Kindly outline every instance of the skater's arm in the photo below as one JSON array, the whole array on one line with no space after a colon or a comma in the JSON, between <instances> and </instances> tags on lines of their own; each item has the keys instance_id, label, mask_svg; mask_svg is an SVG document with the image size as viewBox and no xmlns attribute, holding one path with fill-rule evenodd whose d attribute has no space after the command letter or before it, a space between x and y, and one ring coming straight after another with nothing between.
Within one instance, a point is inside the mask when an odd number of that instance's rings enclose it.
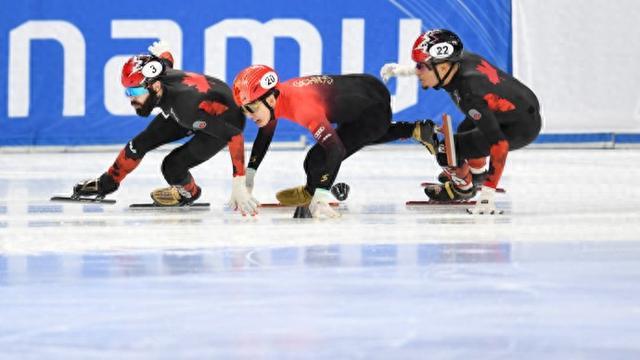
<instances>
[{"instance_id":1,"label":"skater's arm","mask_svg":"<svg viewBox=\"0 0 640 360\"><path fill-rule=\"evenodd\" d=\"M228 146L231 158L233 171L233 177L241 176L245 176L245 172L244 145L244 136L240 133L232 137L230 141L228 142Z\"/></svg>"},{"instance_id":2,"label":"skater's arm","mask_svg":"<svg viewBox=\"0 0 640 360\"><path fill-rule=\"evenodd\" d=\"M257 170L260 164L266 155L272 141L275 131L277 124L277 119L273 119L264 126L259 129L256 137L253 143L251 153L247 167L252 169Z\"/></svg>"},{"instance_id":3,"label":"skater's arm","mask_svg":"<svg viewBox=\"0 0 640 360\"><path fill-rule=\"evenodd\" d=\"M189 127L196 131L201 131L215 137L224 139L228 139L238 134L242 133L246 121L240 110L236 107L228 108L223 103L215 102L201 102L200 109Z\"/></svg>"}]
</instances>

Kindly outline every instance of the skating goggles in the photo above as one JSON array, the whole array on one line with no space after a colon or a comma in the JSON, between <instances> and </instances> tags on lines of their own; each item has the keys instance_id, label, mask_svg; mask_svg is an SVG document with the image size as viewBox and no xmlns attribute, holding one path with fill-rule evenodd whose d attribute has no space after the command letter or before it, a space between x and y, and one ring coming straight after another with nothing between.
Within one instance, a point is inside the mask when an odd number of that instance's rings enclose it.
<instances>
[{"instance_id":1,"label":"skating goggles","mask_svg":"<svg viewBox=\"0 0 640 360\"><path fill-rule=\"evenodd\" d=\"M416 62L416 69L421 70L424 68L425 68L430 71L433 71L433 66L429 63L422 62L418 62L417 64Z\"/></svg>"},{"instance_id":2,"label":"skating goggles","mask_svg":"<svg viewBox=\"0 0 640 360\"><path fill-rule=\"evenodd\" d=\"M254 114L257 110L258 111L261 100L257 100L255 101L242 106L242 110L246 113Z\"/></svg>"},{"instance_id":3,"label":"skating goggles","mask_svg":"<svg viewBox=\"0 0 640 360\"><path fill-rule=\"evenodd\" d=\"M150 92L144 87L129 87L125 89L125 95L128 97L136 97L142 95L148 94Z\"/></svg>"}]
</instances>

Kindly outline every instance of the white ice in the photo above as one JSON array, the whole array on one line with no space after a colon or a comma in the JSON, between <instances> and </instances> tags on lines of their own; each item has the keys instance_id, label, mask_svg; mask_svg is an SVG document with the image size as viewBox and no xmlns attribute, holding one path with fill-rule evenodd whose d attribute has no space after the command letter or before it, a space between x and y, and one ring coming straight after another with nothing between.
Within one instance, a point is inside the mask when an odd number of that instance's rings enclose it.
<instances>
[{"instance_id":1,"label":"white ice","mask_svg":"<svg viewBox=\"0 0 640 360\"><path fill-rule=\"evenodd\" d=\"M340 206L340 220L292 219L293 209L263 209L257 217L243 217L223 207L231 191L231 165L227 151L192 171L203 190L201 201L211 202L211 210L130 211L127 204L148 201L150 190L165 185L159 170L164 152L150 153L114 196L115 206L49 203L51 195L68 194L76 181L103 173L117 153L73 153L1 154L0 164L0 358L122 359L127 358L249 358L253 359L314 358L411 359L438 358L640 358L640 189L635 184L639 176L639 150L524 150L510 153L501 185L508 192L496 196L504 216L471 216L464 213L464 206L406 207L405 201L426 199L419 183L433 180L439 170L420 146L376 146L345 160L337 180L351 185L350 198ZM257 172L255 194L261 202L273 202L276 190L303 184L303 150L271 151Z\"/></svg>"}]
</instances>

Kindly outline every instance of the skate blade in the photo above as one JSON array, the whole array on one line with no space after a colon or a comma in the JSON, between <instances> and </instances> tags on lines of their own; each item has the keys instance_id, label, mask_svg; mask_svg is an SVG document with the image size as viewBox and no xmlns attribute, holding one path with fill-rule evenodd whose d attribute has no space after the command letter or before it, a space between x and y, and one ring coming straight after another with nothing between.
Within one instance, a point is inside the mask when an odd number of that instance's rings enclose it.
<instances>
[{"instance_id":1,"label":"skate blade","mask_svg":"<svg viewBox=\"0 0 640 360\"><path fill-rule=\"evenodd\" d=\"M166 206L153 203L136 203L128 205L130 209L161 209L165 210L170 209L192 209L190 208L201 210L208 210L210 206L210 203L195 203L187 205L177 206Z\"/></svg>"},{"instance_id":2,"label":"skate blade","mask_svg":"<svg viewBox=\"0 0 640 360\"><path fill-rule=\"evenodd\" d=\"M445 201L423 200L418 200L416 201L408 201L404 204L407 206L440 206L463 205L467 205L467 206L476 204L475 200L450 201Z\"/></svg>"},{"instance_id":3,"label":"skate blade","mask_svg":"<svg viewBox=\"0 0 640 360\"><path fill-rule=\"evenodd\" d=\"M117 200L92 197L76 197L56 196L50 197L50 201L58 202L81 203L109 204L115 204Z\"/></svg>"},{"instance_id":4,"label":"skate blade","mask_svg":"<svg viewBox=\"0 0 640 360\"><path fill-rule=\"evenodd\" d=\"M298 207L301 205L285 205L278 203L261 203L259 207L262 208L291 208ZM338 207L340 203L334 202L332 202L328 204L332 207Z\"/></svg>"},{"instance_id":5,"label":"skate blade","mask_svg":"<svg viewBox=\"0 0 640 360\"><path fill-rule=\"evenodd\" d=\"M425 182L421 183L421 186L424 187L435 185L441 185L443 184L432 182ZM504 188L497 188L496 191L496 193L504 193L506 192ZM481 191L481 187L477 187L476 190L476 191L480 192Z\"/></svg>"}]
</instances>

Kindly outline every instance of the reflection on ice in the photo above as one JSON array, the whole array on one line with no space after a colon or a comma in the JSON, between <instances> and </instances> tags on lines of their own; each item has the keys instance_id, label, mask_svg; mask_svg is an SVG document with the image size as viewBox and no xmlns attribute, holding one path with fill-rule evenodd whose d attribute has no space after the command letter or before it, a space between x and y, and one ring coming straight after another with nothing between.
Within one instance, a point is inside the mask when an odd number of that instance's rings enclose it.
<instances>
[{"instance_id":1,"label":"reflection on ice","mask_svg":"<svg viewBox=\"0 0 640 360\"><path fill-rule=\"evenodd\" d=\"M25 271L33 281L39 277L48 278L67 277L92 277L97 273L102 277L159 276L167 274L202 273L260 268L302 268L381 267L406 267L425 266L444 263L502 263L509 262L511 245L507 243L471 243L454 243L450 244L417 244L395 245L390 244L370 245L338 245L273 248L236 248L213 250L172 250L159 253L119 254L97 254L91 253L86 255L52 254L21 256L14 256L12 262L21 264L20 258L26 263L26 268L11 268L7 257L0 255L0 276L6 284L14 276L22 277ZM78 273L68 272L66 268L83 270Z\"/></svg>"}]
</instances>

